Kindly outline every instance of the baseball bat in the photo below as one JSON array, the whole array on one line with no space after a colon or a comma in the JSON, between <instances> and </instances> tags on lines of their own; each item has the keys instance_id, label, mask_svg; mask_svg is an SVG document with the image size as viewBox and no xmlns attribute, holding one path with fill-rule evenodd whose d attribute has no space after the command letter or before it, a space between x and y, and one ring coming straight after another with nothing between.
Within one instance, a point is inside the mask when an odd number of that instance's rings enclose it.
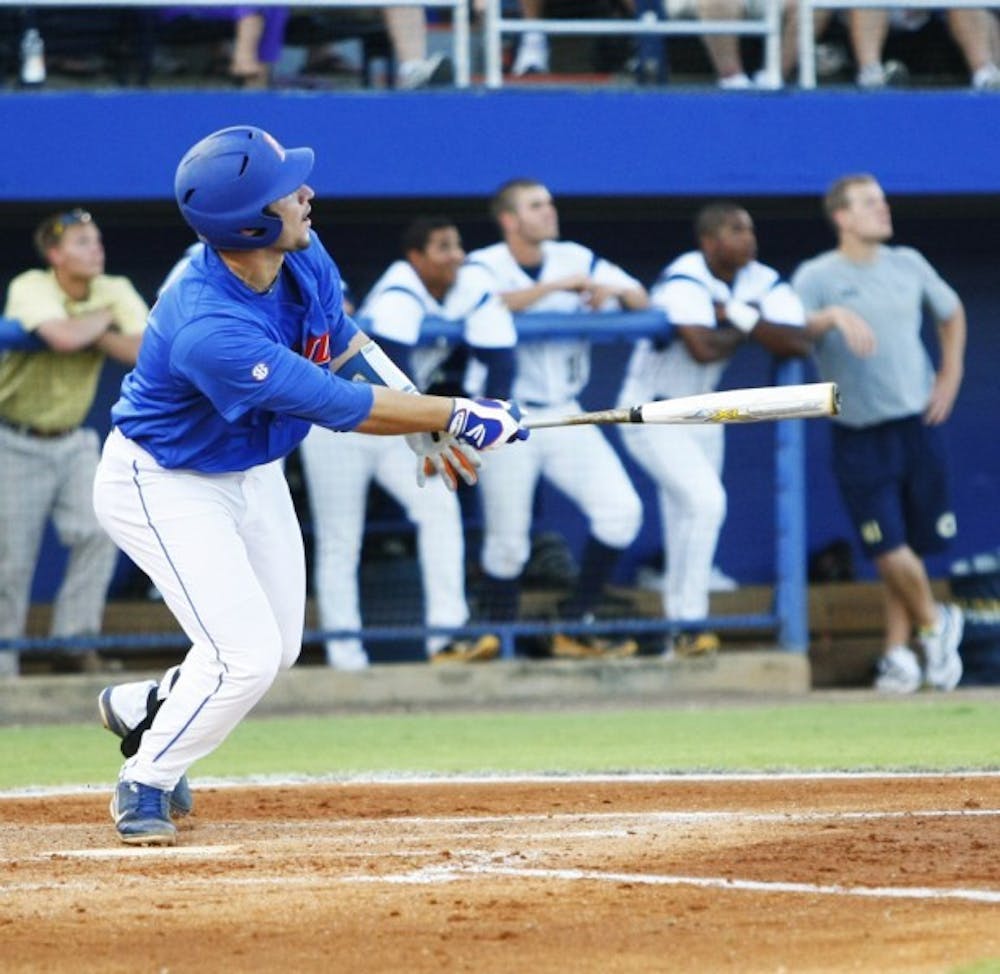
<instances>
[{"instance_id":1,"label":"baseball bat","mask_svg":"<svg viewBox=\"0 0 1000 974\"><path fill-rule=\"evenodd\" d=\"M650 402L635 406L582 413L555 418L536 418L526 415L522 424L530 429L597 424L643 423L650 424L697 424L742 423L831 416L839 414L840 402L837 384L828 382L731 390Z\"/></svg>"}]
</instances>

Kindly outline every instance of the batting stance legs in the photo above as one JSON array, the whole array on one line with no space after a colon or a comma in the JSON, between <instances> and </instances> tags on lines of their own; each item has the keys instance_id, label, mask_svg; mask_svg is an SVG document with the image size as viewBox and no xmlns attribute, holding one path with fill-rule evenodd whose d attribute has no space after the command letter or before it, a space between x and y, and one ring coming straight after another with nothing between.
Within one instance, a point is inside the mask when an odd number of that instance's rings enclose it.
<instances>
[{"instance_id":1,"label":"batting stance legs","mask_svg":"<svg viewBox=\"0 0 1000 974\"><path fill-rule=\"evenodd\" d=\"M481 561L486 577L487 614L496 619L512 618L516 610L517 582L530 554L530 533L534 496L539 478L544 476L588 517L591 538L583 557L579 583L563 613L568 617L583 617L593 610L616 563L617 557L635 539L641 524L642 504L610 443L595 427L579 427L535 431L521 449L492 456L481 472L480 484L485 533ZM561 415L575 410L562 406L551 412ZM565 655L592 655L584 650L578 653L567 651ZM550 410L538 410L534 415L541 417ZM559 645L570 645L564 636Z\"/></svg>"},{"instance_id":2,"label":"batting stance legs","mask_svg":"<svg viewBox=\"0 0 1000 974\"><path fill-rule=\"evenodd\" d=\"M666 564L662 597L665 617L677 620L703 620L709 613L709 591L711 570L718 539L726 514L726 495L720 476L723 461L724 431L722 427L704 426L628 426L620 430L625 448L656 483L660 506Z\"/></svg>"},{"instance_id":3,"label":"batting stance legs","mask_svg":"<svg viewBox=\"0 0 1000 974\"><path fill-rule=\"evenodd\" d=\"M269 688L280 668L290 667L300 652L304 618L305 569L301 534L280 463L272 463L229 474L168 473L140 447L116 431L108 438L94 485L94 503L98 518L118 546L151 578L192 643L173 688L146 732L136 754L125 762L123 779L171 791L189 766L215 749Z\"/></svg>"}]
</instances>

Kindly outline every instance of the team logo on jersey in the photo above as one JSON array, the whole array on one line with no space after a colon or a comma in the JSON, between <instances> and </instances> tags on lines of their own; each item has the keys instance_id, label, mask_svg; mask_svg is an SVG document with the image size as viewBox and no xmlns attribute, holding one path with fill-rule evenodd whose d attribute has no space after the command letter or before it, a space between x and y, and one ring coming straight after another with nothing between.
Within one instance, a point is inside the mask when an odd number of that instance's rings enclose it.
<instances>
[{"instance_id":1,"label":"team logo on jersey","mask_svg":"<svg viewBox=\"0 0 1000 974\"><path fill-rule=\"evenodd\" d=\"M254 380L261 382L267 378L269 374L269 369L266 363L260 362L253 366L251 373Z\"/></svg>"},{"instance_id":2,"label":"team logo on jersey","mask_svg":"<svg viewBox=\"0 0 1000 974\"><path fill-rule=\"evenodd\" d=\"M328 331L319 336L309 336L307 339L304 352L304 357L313 362L320 365L326 364L331 360L330 347L330 337Z\"/></svg>"},{"instance_id":3,"label":"team logo on jersey","mask_svg":"<svg viewBox=\"0 0 1000 974\"><path fill-rule=\"evenodd\" d=\"M946 512L939 517L936 524L936 530L938 535L943 538L953 538L957 532L957 521L953 512Z\"/></svg>"},{"instance_id":4,"label":"team logo on jersey","mask_svg":"<svg viewBox=\"0 0 1000 974\"><path fill-rule=\"evenodd\" d=\"M267 132L263 130L262 134L265 140L274 150L282 161L284 161L286 156L284 148L278 143L276 139Z\"/></svg>"},{"instance_id":5,"label":"team logo on jersey","mask_svg":"<svg viewBox=\"0 0 1000 974\"><path fill-rule=\"evenodd\" d=\"M877 520L872 519L861 524L860 531L863 540L866 544L873 545L880 543L883 537L881 529Z\"/></svg>"}]
</instances>

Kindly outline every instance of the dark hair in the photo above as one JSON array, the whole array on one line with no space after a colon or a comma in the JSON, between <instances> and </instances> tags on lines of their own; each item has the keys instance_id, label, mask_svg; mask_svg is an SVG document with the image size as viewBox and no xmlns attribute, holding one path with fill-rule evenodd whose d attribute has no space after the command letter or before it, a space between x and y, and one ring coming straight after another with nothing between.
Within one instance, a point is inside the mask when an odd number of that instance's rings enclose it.
<instances>
[{"instance_id":1,"label":"dark hair","mask_svg":"<svg viewBox=\"0 0 1000 974\"><path fill-rule=\"evenodd\" d=\"M694 221L695 236L699 240L707 236L715 236L726 223L732 214L745 211L745 206L731 200L719 200L706 205L699 210Z\"/></svg>"},{"instance_id":2,"label":"dark hair","mask_svg":"<svg viewBox=\"0 0 1000 974\"><path fill-rule=\"evenodd\" d=\"M93 223L93 219L90 213L80 208L75 208L71 210L50 216L41 222L34 231L33 240L36 249L42 259L46 260L47 251L58 244L65 232L70 226Z\"/></svg>"},{"instance_id":3,"label":"dark hair","mask_svg":"<svg viewBox=\"0 0 1000 974\"><path fill-rule=\"evenodd\" d=\"M831 219L834 213L848 206L847 194L850 189L856 185L878 182L872 174L866 173L856 173L843 176L834 181L829 187L824 197L823 205L826 215Z\"/></svg>"},{"instance_id":4,"label":"dark hair","mask_svg":"<svg viewBox=\"0 0 1000 974\"><path fill-rule=\"evenodd\" d=\"M491 214L495 220L499 220L500 213L511 212L515 209L515 196L519 190L539 187L544 185L536 179L521 177L506 181L498 189L491 200L490 209Z\"/></svg>"},{"instance_id":5,"label":"dark hair","mask_svg":"<svg viewBox=\"0 0 1000 974\"><path fill-rule=\"evenodd\" d=\"M414 250L421 252L425 250L432 234L437 230L456 227L455 221L449 217L442 215L420 217L411 222L404 231L401 238L402 251L404 256Z\"/></svg>"}]
</instances>

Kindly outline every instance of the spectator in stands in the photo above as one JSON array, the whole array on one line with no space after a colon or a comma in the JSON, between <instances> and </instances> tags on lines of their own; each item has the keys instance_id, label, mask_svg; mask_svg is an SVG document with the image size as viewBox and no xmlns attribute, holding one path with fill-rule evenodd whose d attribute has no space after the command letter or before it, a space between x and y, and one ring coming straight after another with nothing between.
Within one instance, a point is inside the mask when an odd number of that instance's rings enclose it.
<instances>
[{"instance_id":1,"label":"spectator in stands","mask_svg":"<svg viewBox=\"0 0 1000 974\"><path fill-rule=\"evenodd\" d=\"M806 356L811 350L801 302L775 270L757 261L757 242L753 220L745 208L733 201L712 202L697 213L694 229L699 248L679 256L665 267L651 293L652 304L663 309L677 334L668 344L644 338L638 343L629 362L619 406L714 391L730 357L747 341L755 341L777 356ZM727 504L722 478L725 427L719 426L636 426L621 427L624 446L657 485L666 561L662 598L665 617L678 622L681 634L667 642L666 654L691 655L716 651L720 642L714 633L699 630L699 623L708 616L712 563Z\"/></svg>"},{"instance_id":2,"label":"spectator in stands","mask_svg":"<svg viewBox=\"0 0 1000 974\"><path fill-rule=\"evenodd\" d=\"M539 31L529 31L521 34L512 68L512 74L517 77L523 77L532 74L544 74L549 72L549 48L547 34ZM542 19L544 12L544 0L519 0L519 7L522 18L528 20Z\"/></svg>"},{"instance_id":3,"label":"spectator in stands","mask_svg":"<svg viewBox=\"0 0 1000 974\"><path fill-rule=\"evenodd\" d=\"M857 85L865 89L879 89L891 84L904 82L908 76L906 68L898 62L882 62L882 52L890 29L917 30L926 23L929 15L926 11L871 9L852 9L848 17L849 32L857 67ZM950 33L961 51L970 72L972 88L979 90L1000 90L1000 73L991 44L991 32L996 25L992 13L984 9L961 9L951 8L945 14Z\"/></svg>"},{"instance_id":4,"label":"spectator in stands","mask_svg":"<svg viewBox=\"0 0 1000 974\"><path fill-rule=\"evenodd\" d=\"M135 362L148 309L128 279L104 274L105 256L98 227L88 212L76 209L44 219L34 234L35 245L47 268L26 271L10 281L5 314L46 345L42 351L27 338L0 360L0 636L17 638L24 634L32 580L46 522L51 518L60 540L71 549L65 576L54 603L51 634L57 638L93 634L100 630L107 590L116 560L116 549L93 516L91 491L98 458L98 433L81 426L92 404L103 364L107 356L129 365ZM17 672L17 655L0 653L0 669ZM91 669L100 663L93 653L79 658Z\"/></svg>"},{"instance_id":5,"label":"spectator in stands","mask_svg":"<svg viewBox=\"0 0 1000 974\"><path fill-rule=\"evenodd\" d=\"M816 357L821 378L838 383L843 397L842 411L833 424L833 467L840 491L866 554L873 560L884 585L886 608L884 652L878 664L875 687L886 693L916 692L924 681L935 689L952 690L961 679L962 665L958 651L963 629L963 616L958 606L936 604L922 555L944 551L957 530L949 498L946 451L941 427L950 415L962 381L966 330L965 310L957 294L915 249L886 245L893 233L890 209L878 181L867 173L836 179L825 196L825 209L837 235L837 248L802 264L792 280L805 305L809 332L816 338ZM939 338L940 362L936 372L920 336L924 307L933 313ZM923 670L909 643L915 635L925 657Z\"/></svg>"},{"instance_id":6,"label":"spectator in stands","mask_svg":"<svg viewBox=\"0 0 1000 974\"><path fill-rule=\"evenodd\" d=\"M455 490L459 484L421 468L414 480L415 454L402 439L333 432L315 426L300 446L316 541L314 585L321 627L326 630L358 630L361 625L358 573L369 486L374 481L400 503L415 527L424 598L424 623L431 627L461 627L470 619L466 600L463 526ZM465 255L458 229L447 216L416 219L403 234L403 259L393 262L375 284L359 312L366 331L420 390L441 395L465 394L464 388L445 389L435 381L449 359L459 358L469 367L459 371L477 377L475 393L501 398L509 396L513 346L516 338L510 311L491 290L491 278L481 267L462 267ZM426 652L433 662L477 662L491 659L499 653L499 640L494 634L466 640L439 634L426 639ZM456 349L440 345L416 349L423 321L428 315L463 321L465 344ZM326 641L328 663L337 669L358 670L368 666L368 657L359 638L336 638Z\"/></svg>"},{"instance_id":7,"label":"spectator in stands","mask_svg":"<svg viewBox=\"0 0 1000 974\"><path fill-rule=\"evenodd\" d=\"M250 6L233 7L165 7L160 12L161 19L168 21L182 17L206 20L232 20L234 25L233 36L227 74L235 84L252 89L263 89L269 86L274 66L280 57L284 43L285 30L292 8L279 6L256 7Z\"/></svg>"},{"instance_id":8,"label":"spectator in stands","mask_svg":"<svg viewBox=\"0 0 1000 974\"><path fill-rule=\"evenodd\" d=\"M560 606L560 615L567 621L588 623L621 555L637 535L641 522L641 503L612 445L595 426L579 426L561 429L537 429L526 443L522 456L511 464L500 454L483 469L480 482L484 523L482 600L484 615L495 621L512 621L518 614L521 575L529 556L533 502L539 479L542 475L579 507L588 519L590 535L581 559L579 578L569 599ZM647 290L625 271L579 244L560 240L558 215L549 190L535 179L513 179L500 187L491 204L503 241L470 254L468 263L488 269L508 308L514 312L586 312L613 308L640 309L648 306ZM584 339L557 339L520 345L515 352L514 396L535 418L558 417L581 411L578 396L589 380L590 346ZM566 657L625 656L637 652L637 642L558 633L552 641L551 654Z\"/></svg>"},{"instance_id":9,"label":"spectator in stands","mask_svg":"<svg viewBox=\"0 0 1000 974\"><path fill-rule=\"evenodd\" d=\"M426 13L422 7L388 7L383 10L384 21L390 40L396 62L396 87L400 89L415 89L449 84L453 79L453 67L449 58L441 54L428 55Z\"/></svg>"}]
</instances>

